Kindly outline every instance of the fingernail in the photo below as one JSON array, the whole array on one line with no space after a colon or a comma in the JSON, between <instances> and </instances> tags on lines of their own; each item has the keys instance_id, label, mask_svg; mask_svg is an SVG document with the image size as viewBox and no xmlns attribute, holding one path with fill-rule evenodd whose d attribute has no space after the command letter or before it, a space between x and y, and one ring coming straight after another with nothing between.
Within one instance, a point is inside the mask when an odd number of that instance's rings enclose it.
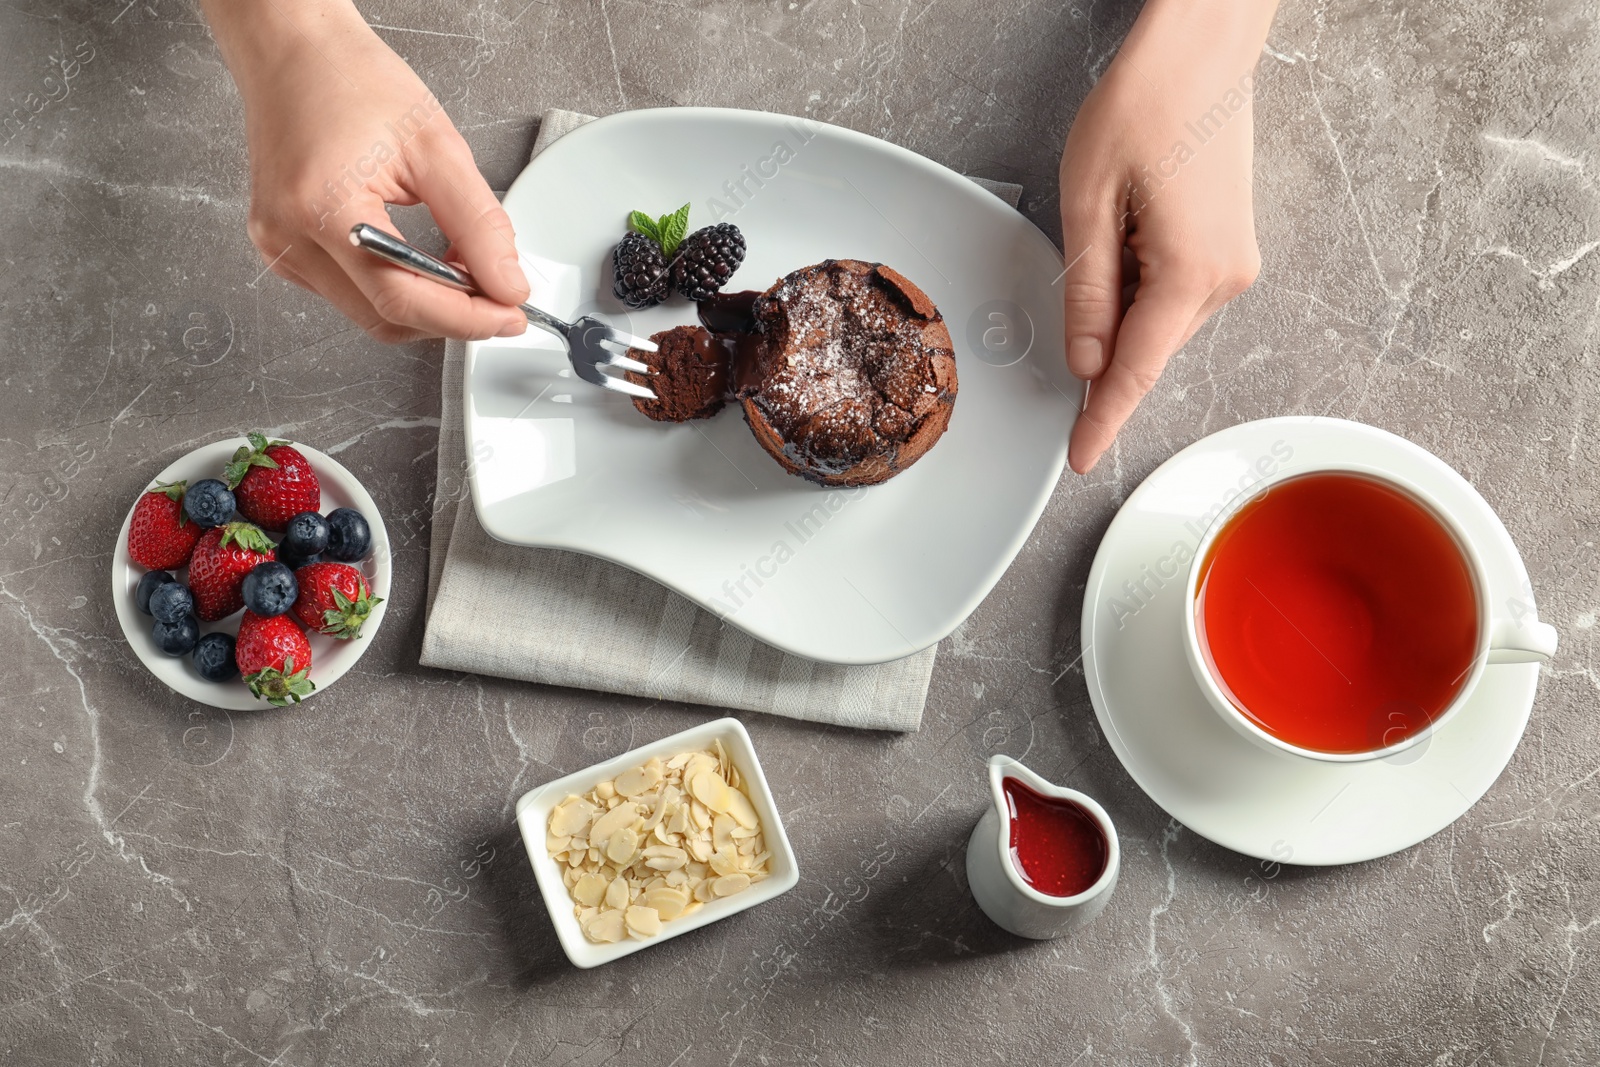
<instances>
[{"instance_id":1,"label":"fingernail","mask_svg":"<svg viewBox=\"0 0 1600 1067\"><path fill-rule=\"evenodd\" d=\"M520 318L508 321L498 332L497 337L508 338L521 336L528 328L528 324L525 319Z\"/></svg>"},{"instance_id":2,"label":"fingernail","mask_svg":"<svg viewBox=\"0 0 1600 1067\"><path fill-rule=\"evenodd\" d=\"M498 269L505 284L514 290L520 292L530 292L530 286L516 256L508 256L500 261Z\"/></svg>"},{"instance_id":3,"label":"fingernail","mask_svg":"<svg viewBox=\"0 0 1600 1067\"><path fill-rule=\"evenodd\" d=\"M1072 338L1068 345L1067 360L1070 371L1079 378L1093 378L1102 371L1103 349L1100 339L1090 336L1080 336Z\"/></svg>"}]
</instances>

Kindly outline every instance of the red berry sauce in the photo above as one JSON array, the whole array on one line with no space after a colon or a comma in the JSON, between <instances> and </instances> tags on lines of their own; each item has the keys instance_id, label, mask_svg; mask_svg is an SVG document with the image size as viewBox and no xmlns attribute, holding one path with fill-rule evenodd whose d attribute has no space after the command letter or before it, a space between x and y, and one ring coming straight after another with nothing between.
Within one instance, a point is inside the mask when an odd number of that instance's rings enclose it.
<instances>
[{"instance_id":1,"label":"red berry sauce","mask_svg":"<svg viewBox=\"0 0 1600 1067\"><path fill-rule=\"evenodd\" d=\"M1006 777L1001 781L1011 817L1010 855L1024 882L1045 895L1063 897L1076 896L1093 886L1105 871L1108 860L1108 842L1097 820L1081 805L1072 801L1043 795L1016 778Z\"/></svg>"}]
</instances>

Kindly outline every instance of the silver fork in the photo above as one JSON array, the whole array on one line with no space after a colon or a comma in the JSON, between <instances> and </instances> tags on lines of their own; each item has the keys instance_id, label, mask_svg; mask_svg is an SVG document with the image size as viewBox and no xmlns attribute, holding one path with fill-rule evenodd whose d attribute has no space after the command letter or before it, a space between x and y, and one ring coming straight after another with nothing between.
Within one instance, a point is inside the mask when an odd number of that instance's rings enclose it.
<instances>
[{"instance_id":1,"label":"silver fork","mask_svg":"<svg viewBox=\"0 0 1600 1067\"><path fill-rule=\"evenodd\" d=\"M589 315L569 323L527 303L518 306L529 322L562 338L567 346L572 367L581 379L605 389L644 399L657 399L653 390L605 373L600 368L609 367L645 374L656 373L648 365L626 355L624 350L631 348L653 353L658 349L654 343L625 333ZM350 230L351 243L389 262L429 279L473 295L484 295L465 270L452 266L392 235L362 222ZM606 346L621 346L622 352Z\"/></svg>"}]
</instances>

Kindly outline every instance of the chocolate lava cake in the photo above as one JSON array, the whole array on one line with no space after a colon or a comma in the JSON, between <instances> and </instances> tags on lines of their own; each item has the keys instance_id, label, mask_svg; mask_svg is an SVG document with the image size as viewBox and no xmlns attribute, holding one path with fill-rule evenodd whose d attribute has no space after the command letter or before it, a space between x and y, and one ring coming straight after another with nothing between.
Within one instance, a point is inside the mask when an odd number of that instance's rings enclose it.
<instances>
[{"instance_id":1,"label":"chocolate lava cake","mask_svg":"<svg viewBox=\"0 0 1600 1067\"><path fill-rule=\"evenodd\" d=\"M936 443L948 425L958 387L951 337L936 306L917 286L888 266L852 260L829 260L793 272L778 281L754 302L755 344L743 345L736 373L737 395L758 442L789 472L830 487L879 484L913 464Z\"/></svg>"},{"instance_id":2,"label":"chocolate lava cake","mask_svg":"<svg viewBox=\"0 0 1600 1067\"><path fill-rule=\"evenodd\" d=\"M651 389L658 395L656 400L633 398L634 406L643 414L656 421L681 422L712 416L722 409L728 397L729 356L723 344L704 328L697 326L679 326L650 336L660 351L652 354L630 352L634 357L649 363L656 372L653 376L628 371L626 379Z\"/></svg>"}]
</instances>

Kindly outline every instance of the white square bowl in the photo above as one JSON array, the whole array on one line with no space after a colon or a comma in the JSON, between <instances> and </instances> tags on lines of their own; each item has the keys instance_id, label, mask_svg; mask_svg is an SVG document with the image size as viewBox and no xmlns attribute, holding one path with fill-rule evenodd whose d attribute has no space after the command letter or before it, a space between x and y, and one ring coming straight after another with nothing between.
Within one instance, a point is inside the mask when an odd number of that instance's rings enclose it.
<instances>
[{"instance_id":1,"label":"white square bowl","mask_svg":"<svg viewBox=\"0 0 1600 1067\"><path fill-rule=\"evenodd\" d=\"M741 721L730 717L709 722L656 741L533 789L518 799L516 816L533 871L562 948L575 967L591 969L768 901L794 887L799 879L798 864L756 753ZM661 934L646 940L625 939L617 943L597 944L586 939L573 912L574 903L564 882L562 866L549 856L545 844L547 823L553 807L570 794L583 795L595 785L656 756L664 760L683 751L707 749L718 738L741 775L745 789L759 817L767 850L771 853L769 877L732 896L711 900L690 916L663 922Z\"/></svg>"}]
</instances>

